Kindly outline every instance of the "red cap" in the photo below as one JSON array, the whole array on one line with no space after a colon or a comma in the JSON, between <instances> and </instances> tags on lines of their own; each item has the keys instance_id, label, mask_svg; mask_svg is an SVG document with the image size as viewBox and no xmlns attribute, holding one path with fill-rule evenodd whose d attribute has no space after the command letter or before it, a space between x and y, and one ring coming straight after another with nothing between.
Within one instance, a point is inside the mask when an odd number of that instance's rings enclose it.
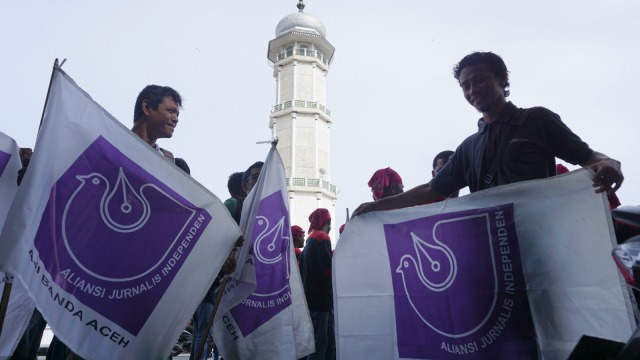
<instances>
[{"instance_id":1,"label":"red cap","mask_svg":"<svg viewBox=\"0 0 640 360\"><path fill-rule=\"evenodd\" d=\"M304 229L297 225L293 225L292 227L291 225L291 232L293 236L296 236L301 234L304 235Z\"/></svg>"}]
</instances>

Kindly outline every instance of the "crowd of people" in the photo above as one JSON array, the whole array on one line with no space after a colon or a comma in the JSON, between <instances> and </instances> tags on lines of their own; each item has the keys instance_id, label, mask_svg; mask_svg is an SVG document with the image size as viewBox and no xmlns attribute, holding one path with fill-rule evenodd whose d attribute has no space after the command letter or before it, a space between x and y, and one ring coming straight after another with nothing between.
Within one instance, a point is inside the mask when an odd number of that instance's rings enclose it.
<instances>
[{"instance_id":1,"label":"crowd of people","mask_svg":"<svg viewBox=\"0 0 640 360\"><path fill-rule=\"evenodd\" d=\"M361 204L352 215L358 216L367 212L400 208L426 204L457 197L460 190L466 187L473 192L501 185L553 176L564 169L556 167L556 158L588 168L593 172L593 186L596 192L606 192L611 196L621 185L624 180L620 162L592 149L563 123L558 115L543 107L519 108L506 98L510 95L509 72L502 58L491 52L474 52L464 57L454 68L453 73L461 88L464 97L482 116L477 120L478 131L466 138L454 151L448 150L438 153L432 161L432 180L405 191L401 176L390 167L377 170L369 180L373 201ZM307 359L334 359L336 351L333 306L331 226L332 221L328 209L318 208L310 214L306 242L304 228L296 224L291 227L292 243L295 249L307 304L313 325L316 352ZM190 172L187 163L156 144L157 139L172 137L178 122L182 101L180 94L170 87L149 85L140 92L135 104L133 132L153 149L186 172ZM215 359L221 358L216 349L208 349L210 342L205 338L222 276L234 270L233 256L230 257L194 313L194 346L189 359L205 359L211 351ZM229 197L224 204L235 221L239 224L244 199L256 184L264 163L257 161L245 170L230 174L228 182ZM35 310L29 325L12 359L33 359L40 343L39 338L46 323L39 312ZM46 359L74 359L78 357L60 345L53 345ZM30 153L25 150L24 163L19 180L25 171Z\"/></svg>"}]
</instances>

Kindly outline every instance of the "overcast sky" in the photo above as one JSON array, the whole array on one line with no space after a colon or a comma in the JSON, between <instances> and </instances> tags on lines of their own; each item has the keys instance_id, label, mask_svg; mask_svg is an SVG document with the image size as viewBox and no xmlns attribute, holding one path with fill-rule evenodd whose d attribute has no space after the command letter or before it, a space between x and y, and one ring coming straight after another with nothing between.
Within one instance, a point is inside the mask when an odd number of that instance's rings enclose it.
<instances>
[{"instance_id":1,"label":"overcast sky","mask_svg":"<svg viewBox=\"0 0 640 360\"><path fill-rule=\"evenodd\" d=\"M400 2L382 1L307 0L305 12L316 15L326 25L328 41L337 49L327 79L327 104L334 121L331 131L331 182L339 187L335 226L343 224L346 210L372 198L367 182L375 170L389 166L400 172L407 188L429 181L432 157L441 150L452 149L475 130L479 115L465 100L450 70L464 55L476 50L492 50L504 58L510 71L511 99L519 107L544 106L561 115L564 122L595 149L621 161L626 179L618 194L623 204L640 205L640 165L637 158L640 130L638 115L640 72L637 63L640 52L640 2L632 0L588 1L534 0L472 1L405 0ZM296 11L297 0L241 1L214 1L116 0L99 2L82 0L39 1L25 0L0 2L1 67L4 72L0 94L4 106L0 129L24 147L33 147L54 59L68 58L63 69L101 105L129 128L132 123L133 105L138 92L147 84L171 85L182 94L184 105L174 137L158 143L188 161L194 177L224 201L228 196L226 183L229 173L245 170L252 162L265 159L269 144L256 145L257 141L270 140L269 115L275 100L275 81L266 56L268 43L275 35L276 24L285 16Z\"/></svg>"}]
</instances>

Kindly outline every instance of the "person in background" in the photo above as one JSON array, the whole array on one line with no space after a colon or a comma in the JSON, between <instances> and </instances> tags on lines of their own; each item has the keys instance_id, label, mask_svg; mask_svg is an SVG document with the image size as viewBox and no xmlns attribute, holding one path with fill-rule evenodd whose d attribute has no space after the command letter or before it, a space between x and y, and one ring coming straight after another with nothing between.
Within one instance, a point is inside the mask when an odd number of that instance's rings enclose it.
<instances>
[{"instance_id":1,"label":"person in background","mask_svg":"<svg viewBox=\"0 0 640 360\"><path fill-rule=\"evenodd\" d=\"M432 167L432 178L435 177L438 172L448 163L449 159L454 153L454 152L450 150L446 150L437 154L433 160ZM459 195L459 191L454 191L448 198L457 198Z\"/></svg>"},{"instance_id":2,"label":"person in background","mask_svg":"<svg viewBox=\"0 0 640 360\"><path fill-rule=\"evenodd\" d=\"M308 238L301 256L301 275L306 299L314 330L315 347L316 351L308 356L308 360L322 360L335 358L335 334L333 314L332 261L331 241L329 235L331 227L331 219L329 211L323 208L318 208L311 213L309 217L310 225Z\"/></svg>"},{"instance_id":3,"label":"person in background","mask_svg":"<svg viewBox=\"0 0 640 360\"><path fill-rule=\"evenodd\" d=\"M243 172L235 172L230 175L228 179L227 186L231 197L225 200L224 204L227 209L238 225L240 222L240 215L241 217L243 203L246 196L246 192L244 191L242 186Z\"/></svg>"},{"instance_id":4,"label":"person in background","mask_svg":"<svg viewBox=\"0 0 640 360\"><path fill-rule=\"evenodd\" d=\"M256 184L263 166L265 162L257 161L248 168L244 173L242 179L242 188L245 192L247 196Z\"/></svg>"},{"instance_id":5,"label":"person in background","mask_svg":"<svg viewBox=\"0 0 640 360\"><path fill-rule=\"evenodd\" d=\"M372 176L367 185L371 188L373 199L375 200L402 193L404 189L401 177L398 173L389 167L387 168L377 170Z\"/></svg>"},{"instance_id":6,"label":"person in background","mask_svg":"<svg viewBox=\"0 0 640 360\"><path fill-rule=\"evenodd\" d=\"M179 168L184 172L189 175L190 175L190 168L187 163L183 158L175 158L175 165Z\"/></svg>"},{"instance_id":7,"label":"person in background","mask_svg":"<svg viewBox=\"0 0 640 360\"><path fill-rule=\"evenodd\" d=\"M305 241L305 233L303 229L299 226L294 224L291 228L291 230L293 241L294 250L296 255L296 259L299 261Z\"/></svg>"}]
</instances>

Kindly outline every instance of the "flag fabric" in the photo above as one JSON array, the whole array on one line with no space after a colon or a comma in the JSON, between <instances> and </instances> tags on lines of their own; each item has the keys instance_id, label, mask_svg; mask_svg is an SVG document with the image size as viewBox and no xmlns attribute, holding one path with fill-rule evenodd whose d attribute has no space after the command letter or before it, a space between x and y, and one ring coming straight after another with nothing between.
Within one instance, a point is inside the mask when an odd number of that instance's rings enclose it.
<instances>
[{"instance_id":1,"label":"flag fabric","mask_svg":"<svg viewBox=\"0 0 640 360\"><path fill-rule=\"evenodd\" d=\"M14 282L11 287L11 291L0 338L0 359L6 359L11 355L25 330L35 307L34 303L29 296L26 290L19 282ZM18 188L17 183L18 170L21 168L21 164L18 145L12 138L1 132L0 133L0 230L2 229L10 207ZM0 298L3 295L5 282L12 281L13 275L0 272Z\"/></svg>"},{"instance_id":2,"label":"flag fabric","mask_svg":"<svg viewBox=\"0 0 640 360\"><path fill-rule=\"evenodd\" d=\"M502 186L434 204L390 211L373 212L352 219L341 237L334 254L333 272L337 346L338 359L566 359L583 334L624 342L629 338L634 324L625 288L611 256L614 238L606 196L594 193L590 174L586 169L571 173L546 179Z\"/></svg>"},{"instance_id":3,"label":"flag fabric","mask_svg":"<svg viewBox=\"0 0 640 360\"><path fill-rule=\"evenodd\" d=\"M215 342L225 359L297 359L315 351L312 326L292 245L286 186L283 163L274 143L269 153L260 174L258 181L244 202L240 224L245 242L238 258L238 267L229 282L221 299L220 306L213 325Z\"/></svg>"},{"instance_id":4,"label":"flag fabric","mask_svg":"<svg viewBox=\"0 0 640 360\"><path fill-rule=\"evenodd\" d=\"M158 359L166 357L211 284L241 233L221 201L122 125L102 108L67 75L55 66L43 121L28 170L15 198L0 239L0 264L25 285L53 331L73 352L85 358L100 359Z\"/></svg>"},{"instance_id":5,"label":"flag fabric","mask_svg":"<svg viewBox=\"0 0 640 360\"><path fill-rule=\"evenodd\" d=\"M35 303L30 297L24 286L18 281L14 281L11 287L9 301L4 321L2 335L0 335L0 359L8 359L14 352L28 325L35 308ZM13 275L0 272L0 297L4 294L4 281L13 281Z\"/></svg>"},{"instance_id":6,"label":"flag fabric","mask_svg":"<svg viewBox=\"0 0 640 360\"><path fill-rule=\"evenodd\" d=\"M9 211L9 208L18 189L17 180L18 171L22 167L17 143L10 137L2 132L0 132L0 228L2 227Z\"/></svg>"}]
</instances>

